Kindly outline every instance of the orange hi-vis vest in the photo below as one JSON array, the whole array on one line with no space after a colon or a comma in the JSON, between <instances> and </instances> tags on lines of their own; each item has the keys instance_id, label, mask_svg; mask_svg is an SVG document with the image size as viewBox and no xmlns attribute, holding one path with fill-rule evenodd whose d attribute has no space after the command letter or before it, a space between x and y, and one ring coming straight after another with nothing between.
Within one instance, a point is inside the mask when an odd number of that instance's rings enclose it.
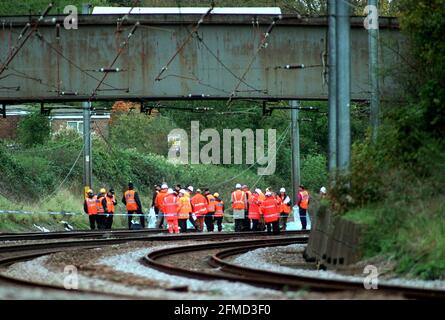
<instances>
[{"instance_id":1,"label":"orange hi-vis vest","mask_svg":"<svg viewBox=\"0 0 445 320\"><path fill-rule=\"evenodd\" d=\"M163 190L161 190L157 195L155 201L155 205L163 214L164 212L164 207L163 209L164 201L164 196L165 198L168 194L167 191Z\"/></svg>"},{"instance_id":2,"label":"orange hi-vis vest","mask_svg":"<svg viewBox=\"0 0 445 320\"><path fill-rule=\"evenodd\" d=\"M88 215L94 215L98 213L97 206L97 197L95 196L92 197L94 198L87 198L85 199L87 206Z\"/></svg>"},{"instance_id":3,"label":"orange hi-vis vest","mask_svg":"<svg viewBox=\"0 0 445 320\"><path fill-rule=\"evenodd\" d=\"M291 212L291 208L289 204L290 202L290 199L286 194L283 198L280 194L281 204L281 212L287 214L289 214ZM286 203L283 202L287 199L289 199L289 201Z\"/></svg>"},{"instance_id":4,"label":"orange hi-vis vest","mask_svg":"<svg viewBox=\"0 0 445 320\"><path fill-rule=\"evenodd\" d=\"M138 210L138 207L135 198L135 191L133 190L127 190L124 194L126 202L126 207L127 211L134 211Z\"/></svg>"},{"instance_id":5,"label":"orange hi-vis vest","mask_svg":"<svg viewBox=\"0 0 445 320\"><path fill-rule=\"evenodd\" d=\"M103 213L105 212L105 208L103 207L102 200L106 197L102 196L98 198L97 198L96 202L97 208L97 213Z\"/></svg>"},{"instance_id":6,"label":"orange hi-vis vest","mask_svg":"<svg viewBox=\"0 0 445 320\"><path fill-rule=\"evenodd\" d=\"M208 200L207 211L210 212L215 212L215 199L213 195L210 194L206 196L207 200Z\"/></svg>"},{"instance_id":7,"label":"orange hi-vis vest","mask_svg":"<svg viewBox=\"0 0 445 320\"><path fill-rule=\"evenodd\" d=\"M245 192L244 192L240 190L235 190L237 191L232 192L232 208L238 210L245 209Z\"/></svg>"},{"instance_id":8,"label":"orange hi-vis vest","mask_svg":"<svg viewBox=\"0 0 445 320\"><path fill-rule=\"evenodd\" d=\"M309 199L309 195L307 191L305 190L304 190L300 192L301 197L301 201L299 205L299 207L303 209L307 209L308 207Z\"/></svg>"},{"instance_id":9,"label":"orange hi-vis vest","mask_svg":"<svg viewBox=\"0 0 445 320\"><path fill-rule=\"evenodd\" d=\"M258 195L256 194L252 194L248 200L249 205L248 214L248 218L254 220L259 220L260 218L260 213L259 206Z\"/></svg>"},{"instance_id":10,"label":"orange hi-vis vest","mask_svg":"<svg viewBox=\"0 0 445 320\"><path fill-rule=\"evenodd\" d=\"M277 200L273 197L268 197L267 199L262 202L261 207L262 215L263 213L265 223L269 223L277 221L279 218L279 208Z\"/></svg>"},{"instance_id":11,"label":"orange hi-vis vest","mask_svg":"<svg viewBox=\"0 0 445 320\"><path fill-rule=\"evenodd\" d=\"M164 216L169 220L177 218L177 199L176 195L172 194L169 194L163 198L163 200Z\"/></svg>"},{"instance_id":12,"label":"orange hi-vis vest","mask_svg":"<svg viewBox=\"0 0 445 320\"><path fill-rule=\"evenodd\" d=\"M214 217L223 217L224 213L224 203L221 199L220 201L216 200L215 201L215 210Z\"/></svg>"},{"instance_id":13,"label":"orange hi-vis vest","mask_svg":"<svg viewBox=\"0 0 445 320\"><path fill-rule=\"evenodd\" d=\"M192 212L192 208L191 206L189 197L188 197L184 195L183 197L178 197L177 200L177 207L178 219L188 219L191 212Z\"/></svg>"},{"instance_id":14,"label":"orange hi-vis vest","mask_svg":"<svg viewBox=\"0 0 445 320\"><path fill-rule=\"evenodd\" d=\"M107 205L107 209L108 213L114 213L115 209L115 207L114 203L115 199L114 196L110 198L111 197L106 196Z\"/></svg>"},{"instance_id":15,"label":"orange hi-vis vest","mask_svg":"<svg viewBox=\"0 0 445 320\"><path fill-rule=\"evenodd\" d=\"M207 201L205 197L201 194L197 193L191 200L191 204L193 209L193 213L197 216L201 216L207 214Z\"/></svg>"}]
</instances>

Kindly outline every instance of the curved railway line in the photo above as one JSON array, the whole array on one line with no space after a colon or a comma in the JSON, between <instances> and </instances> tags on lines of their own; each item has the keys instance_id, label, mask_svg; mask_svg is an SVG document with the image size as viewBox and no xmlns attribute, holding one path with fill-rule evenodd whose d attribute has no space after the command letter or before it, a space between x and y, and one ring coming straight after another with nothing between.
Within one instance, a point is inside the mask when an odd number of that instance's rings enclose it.
<instances>
[{"instance_id":1,"label":"curved railway line","mask_svg":"<svg viewBox=\"0 0 445 320\"><path fill-rule=\"evenodd\" d=\"M183 246L152 251L144 257L144 263L160 271L171 274L205 280L225 280L242 282L256 286L272 288L280 290L297 290L306 289L323 292L334 291L361 291L365 290L362 282L320 278L290 274L240 266L224 259L242 254L255 249L267 247L278 246L300 243L306 243L307 237L296 236L278 239L233 241L222 244L204 244ZM210 257L207 262L211 267L216 268L222 272L204 272L181 268L167 263L162 263L159 260L168 256L203 250L216 249L222 249L229 248L219 251ZM410 299L445 299L445 291L441 290L420 288L395 285L379 284L378 289L379 294L399 294Z\"/></svg>"},{"instance_id":2,"label":"curved railway line","mask_svg":"<svg viewBox=\"0 0 445 320\"><path fill-rule=\"evenodd\" d=\"M166 231L158 229L136 231L123 230L99 232L69 232L47 233L11 234L2 234L0 238L5 241L22 237L21 240L64 239L59 241L33 243L32 241L24 243L0 246L0 267L5 267L14 263L33 259L42 256L72 249L89 249L135 241L174 241L185 240L206 241L206 243L190 245L176 245L170 248L156 249L147 254L141 261L146 265L168 274L173 274L190 278L210 280L225 280L245 283L256 286L284 290L298 290L303 289L321 292L352 291L364 290L363 283L350 281L327 279L275 272L241 266L228 260L233 257L255 249L267 247L307 243L309 233L301 231L289 231L285 233L287 237L277 236L265 236L265 232L189 233L176 235L164 234L158 234ZM162 261L171 256L206 250L215 251L206 261L209 267L209 272L198 271L176 266ZM426 298L445 299L445 291L438 290L379 284L379 293L400 294L407 298L422 299ZM60 286L19 279L0 274L0 283L29 288L33 287L68 292ZM78 293L93 294L104 297L118 299L133 299L138 297L92 290L79 289L72 292ZM239 238L255 237L261 235L260 239L239 240ZM76 239L80 237L90 237L94 239ZM212 244L211 240L218 240Z\"/></svg>"}]
</instances>

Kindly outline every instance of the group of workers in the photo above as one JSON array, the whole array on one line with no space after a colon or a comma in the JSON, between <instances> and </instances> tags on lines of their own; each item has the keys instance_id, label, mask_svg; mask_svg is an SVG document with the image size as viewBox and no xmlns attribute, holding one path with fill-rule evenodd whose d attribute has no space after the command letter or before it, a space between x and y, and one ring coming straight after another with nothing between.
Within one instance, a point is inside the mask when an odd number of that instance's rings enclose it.
<instances>
[{"instance_id":1,"label":"group of workers","mask_svg":"<svg viewBox=\"0 0 445 320\"><path fill-rule=\"evenodd\" d=\"M168 227L169 233L187 232L187 222L188 220L197 231L202 232L205 225L208 232L214 232L216 222L217 230L221 232L225 208L225 204L218 193L212 193L207 189L195 189L190 185L184 188L177 184L174 188L169 188L164 182L161 186L156 184L151 205L155 212L156 218L155 228ZM258 188L251 192L247 185L236 184L235 189L231 195L231 204L236 232L245 231L262 231L266 229L268 234L279 234L281 230L286 230L287 220L292 208L291 199L287 194L285 188L281 188L278 194L267 188L264 193ZM89 216L90 225L91 229L112 229L114 209L117 204L113 188L108 191L102 188L96 197L92 190L88 190L84 205L84 210ZM140 219L139 228L145 228L145 217L142 210L142 206L138 192L134 190L134 185L130 182L122 198L122 202L126 207L128 218L128 228L133 229L133 217L137 215ZM307 210L309 202L309 194L301 184L296 202L299 208L299 215L303 231L307 225Z\"/></svg>"}]
</instances>

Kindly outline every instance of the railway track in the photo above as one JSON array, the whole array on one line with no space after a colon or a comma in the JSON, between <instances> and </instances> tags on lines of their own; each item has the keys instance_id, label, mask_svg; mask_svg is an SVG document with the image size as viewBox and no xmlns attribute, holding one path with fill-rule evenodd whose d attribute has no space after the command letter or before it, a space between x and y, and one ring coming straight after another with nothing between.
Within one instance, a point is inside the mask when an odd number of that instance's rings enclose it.
<instances>
[{"instance_id":1,"label":"railway track","mask_svg":"<svg viewBox=\"0 0 445 320\"><path fill-rule=\"evenodd\" d=\"M206 244L192 245L156 250L146 255L143 260L145 264L158 270L167 273L182 276L191 277L203 280L222 280L242 282L253 285L281 290L298 290L305 289L322 292L349 291L361 291L365 290L362 282L337 280L288 274L259 269L250 268L238 265L227 261L226 259L255 249L274 246L280 246L298 243L305 243L308 237L296 236L294 237L278 238L270 239L235 241L226 242L222 244ZM212 267L217 269L222 272L205 272L186 269L160 262L159 260L168 256L211 249L224 249L211 256L208 260L208 264ZM378 289L378 294L401 295L410 299L445 299L445 290L439 290L393 285L379 284Z\"/></svg>"},{"instance_id":2,"label":"railway track","mask_svg":"<svg viewBox=\"0 0 445 320\"><path fill-rule=\"evenodd\" d=\"M246 237L265 236L264 232L247 232L209 233L190 233L175 235L166 234L162 235L150 235L149 232L132 231L121 233L115 233L116 238L112 238L73 240L64 240L55 242L39 243L30 243L14 245L0 246L0 267L5 267L14 263L33 259L41 256L74 249L91 249L110 245L126 243L132 241L168 241L191 240L205 241L212 240L223 240L241 237ZM5 284L27 289L34 288L38 288L67 293L66 289L60 286L10 277L0 273L0 285ZM80 289L72 292L78 294L92 294L115 299L133 299L138 297L112 293L105 293L101 291ZM291 235L308 233L298 231L287 231L286 234ZM159 232L159 230L151 230L154 232Z\"/></svg>"}]
</instances>

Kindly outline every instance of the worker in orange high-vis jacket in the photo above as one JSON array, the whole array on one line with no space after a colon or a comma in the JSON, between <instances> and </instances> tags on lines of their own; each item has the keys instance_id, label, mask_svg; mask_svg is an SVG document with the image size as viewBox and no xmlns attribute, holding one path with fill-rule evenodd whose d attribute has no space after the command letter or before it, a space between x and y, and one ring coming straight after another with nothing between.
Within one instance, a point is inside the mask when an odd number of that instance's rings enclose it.
<instances>
[{"instance_id":1,"label":"worker in orange high-vis jacket","mask_svg":"<svg viewBox=\"0 0 445 320\"><path fill-rule=\"evenodd\" d=\"M163 228L163 227L166 223L165 219L164 218L165 214L163 206L164 202L163 200L168 194L168 186L165 182L161 185L161 189L159 192L156 197L156 201L155 202L158 209L158 213L156 223L156 228Z\"/></svg>"},{"instance_id":2,"label":"worker in orange high-vis jacket","mask_svg":"<svg viewBox=\"0 0 445 320\"><path fill-rule=\"evenodd\" d=\"M115 205L116 207L117 203L115 196L114 188L110 188L106 195L106 198L108 215L106 216L104 226L105 224L105 229L112 229L113 219L114 214L115 210Z\"/></svg>"},{"instance_id":3,"label":"worker in orange high-vis jacket","mask_svg":"<svg viewBox=\"0 0 445 320\"><path fill-rule=\"evenodd\" d=\"M96 221L98 224L98 228L102 230L103 229L105 229L105 225L106 217L108 214L107 204L106 197L106 190L105 188L101 188L99 193L97 196L96 204L97 208L97 212Z\"/></svg>"},{"instance_id":4,"label":"worker in orange high-vis jacket","mask_svg":"<svg viewBox=\"0 0 445 320\"><path fill-rule=\"evenodd\" d=\"M247 207L247 197L244 191L241 190L241 184L236 184L235 188L236 190L232 192L231 196L231 200L233 212L233 218L235 222L235 232L238 232L243 231L244 220L245 216L245 210Z\"/></svg>"},{"instance_id":5,"label":"worker in orange high-vis jacket","mask_svg":"<svg viewBox=\"0 0 445 320\"><path fill-rule=\"evenodd\" d=\"M224 213L224 203L220 197L219 193L214 193L213 196L215 200L215 207L214 220L217 224L218 232L221 232L222 230L222 224Z\"/></svg>"},{"instance_id":6,"label":"worker in orange high-vis jacket","mask_svg":"<svg viewBox=\"0 0 445 320\"><path fill-rule=\"evenodd\" d=\"M204 195L206 198L208 203L207 206L207 213L205 216L205 224L208 232L213 232L214 230L214 216L216 208L215 205L215 197L210 193L209 189L205 189L204 191Z\"/></svg>"},{"instance_id":7,"label":"worker in orange high-vis jacket","mask_svg":"<svg viewBox=\"0 0 445 320\"><path fill-rule=\"evenodd\" d=\"M308 192L303 185L299 185L299 192L297 202L298 207L299 205L299 211L300 221L302 226L302 230L306 230L307 224L307 211L310 199L309 198L309 194Z\"/></svg>"},{"instance_id":8,"label":"worker in orange high-vis jacket","mask_svg":"<svg viewBox=\"0 0 445 320\"><path fill-rule=\"evenodd\" d=\"M196 222L198 229L198 231L203 232L205 214L206 216L207 212L207 205L208 203L206 198L201 194L201 190L197 189L195 194L191 200L192 210L196 217Z\"/></svg>"},{"instance_id":9,"label":"worker in orange high-vis jacket","mask_svg":"<svg viewBox=\"0 0 445 320\"><path fill-rule=\"evenodd\" d=\"M291 202L290 198L286 193L286 192L285 188L281 188L280 191L279 197L281 201L280 218L281 230L285 231L287 227L287 223L288 217L291 211Z\"/></svg>"},{"instance_id":10,"label":"worker in orange high-vis jacket","mask_svg":"<svg viewBox=\"0 0 445 320\"><path fill-rule=\"evenodd\" d=\"M170 188L169 188L167 192L167 197L166 195L163 199L163 204L164 216L166 220L168 227L169 233L179 233L178 220L178 215L177 210L178 206L177 201L177 197L174 190Z\"/></svg>"},{"instance_id":11,"label":"worker in orange high-vis jacket","mask_svg":"<svg viewBox=\"0 0 445 320\"><path fill-rule=\"evenodd\" d=\"M260 206L266 225L268 234L272 234L272 230L275 235L280 234L279 225L279 218L280 206L277 200L270 191L265 192L266 200L262 201Z\"/></svg>"},{"instance_id":12,"label":"worker in orange high-vis jacket","mask_svg":"<svg viewBox=\"0 0 445 320\"><path fill-rule=\"evenodd\" d=\"M97 225L97 229L99 229L99 226L97 220L97 198L94 194L92 189L91 191L91 189L87 191L87 196L85 200L84 201L84 212L88 214L89 218L90 228L91 230L95 230Z\"/></svg>"},{"instance_id":13,"label":"worker in orange high-vis jacket","mask_svg":"<svg viewBox=\"0 0 445 320\"><path fill-rule=\"evenodd\" d=\"M258 226L260 218L260 206L258 189L255 189L255 190L251 195L248 200L248 205L249 203L248 210L248 217L251 222L252 222L252 231L259 231Z\"/></svg>"},{"instance_id":14,"label":"worker in orange high-vis jacket","mask_svg":"<svg viewBox=\"0 0 445 320\"><path fill-rule=\"evenodd\" d=\"M180 189L178 193L177 202L178 223L180 230L181 234L187 232L187 221L190 217L190 215L192 211L192 207L190 202L190 198L187 195L187 194L186 190L182 189Z\"/></svg>"},{"instance_id":15,"label":"worker in orange high-vis jacket","mask_svg":"<svg viewBox=\"0 0 445 320\"><path fill-rule=\"evenodd\" d=\"M134 186L132 182L128 182L128 189L124 194L122 199L122 203L126 205L127 212L128 216L128 225L129 229L132 229L132 219L134 214L138 214L140 219L141 227L145 229L145 219L143 215L141 202L138 193L134 190Z\"/></svg>"}]
</instances>

